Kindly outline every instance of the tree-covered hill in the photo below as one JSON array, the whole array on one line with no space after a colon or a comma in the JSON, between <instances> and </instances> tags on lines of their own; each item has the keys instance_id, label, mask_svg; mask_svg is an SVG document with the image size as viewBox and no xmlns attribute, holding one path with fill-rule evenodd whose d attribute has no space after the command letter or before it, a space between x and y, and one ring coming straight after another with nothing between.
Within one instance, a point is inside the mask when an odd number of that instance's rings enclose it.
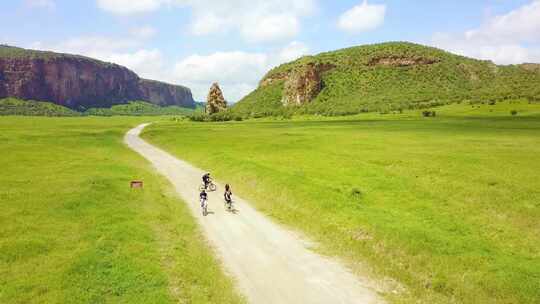
<instances>
[{"instance_id":1,"label":"tree-covered hill","mask_svg":"<svg viewBox=\"0 0 540 304\"><path fill-rule=\"evenodd\" d=\"M501 66L488 61L477 60L456 55L439 49L406 42L389 42L380 44L354 47L312 56L307 56L274 68L262 79L258 88L236 104L231 110L236 116L253 117L299 113L338 115L377 111L381 112L396 111L403 109L425 108L438 105L462 102L484 102L523 98L533 101L540 101L540 66L532 64Z\"/></svg>"}]
</instances>

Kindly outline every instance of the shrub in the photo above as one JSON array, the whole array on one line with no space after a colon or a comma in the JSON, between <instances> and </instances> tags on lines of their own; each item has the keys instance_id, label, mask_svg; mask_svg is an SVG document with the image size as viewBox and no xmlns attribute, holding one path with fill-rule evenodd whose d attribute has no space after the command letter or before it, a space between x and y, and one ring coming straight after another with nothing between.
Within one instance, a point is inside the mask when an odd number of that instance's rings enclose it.
<instances>
[{"instance_id":1,"label":"shrub","mask_svg":"<svg viewBox=\"0 0 540 304\"><path fill-rule=\"evenodd\" d=\"M436 117L436 112L434 111L423 111L422 114L425 117Z\"/></svg>"},{"instance_id":2,"label":"shrub","mask_svg":"<svg viewBox=\"0 0 540 304\"><path fill-rule=\"evenodd\" d=\"M208 119L208 115L201 113L197 113L190 116L189 117L190 120L193 121L200 122L207 121Z\"/></svg>"},{"instance_id":3,"label":"shrub","mask_svg":"<svg viewBox=\"0 0 540 304\"><path fill-rule=\"evenodd\" d=\"M511 112L510 112L512 116L516 116L518 114L517 110L511 110Z\"/></svg>"},{"instance_id":4,"label":"shrub","mask_svg":"<svg viewBox=\"0 0 540 304\"><path fill-rule=\"evenodd\" d=\"M350 196L354 199L358 200L362 198L362 191L358 188L354 187L356 188L352 188L350 192Z\"/></svg>"}]
</instances>

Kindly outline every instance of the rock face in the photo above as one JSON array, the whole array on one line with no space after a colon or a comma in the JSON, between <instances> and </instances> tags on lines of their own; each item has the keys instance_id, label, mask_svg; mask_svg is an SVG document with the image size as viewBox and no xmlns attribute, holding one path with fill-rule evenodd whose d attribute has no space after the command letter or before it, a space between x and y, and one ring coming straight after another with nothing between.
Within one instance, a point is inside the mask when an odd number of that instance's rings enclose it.
<instances>
[{"instance_id":1,"label":"rock face","mask_svg":"<svg viewBox=\"0 0 540 304\"><path fill-rule=\"evenodd\" d=\"M540 73L540 64L536 63L525 63L520 65L518 65L522 68L528 71Z\"/></svg>"},{"instance_id":2,"label":"rock face","mask_svg":"<svg viewBox=\"0 0 540 304\"><path fill-rule=\"evenodd\" d=\"M294 70L288 75L284 85L284 88L282 102L284 106L298 105L302 105L311 101L320 93L323 88L323 83L322 76L323 72L327 71L335 67L331 65L319 64L315 64L311 63L300 67Z\"/></svg>"},{"instance_id":3,"label":"rock face","mask_svg":"<svg viewBox=\"0 0 540 304\"><path fill-rule=\"evenodd\" d=\"M21 99L53 102L74 109L97 107L107 107L133 100L141 100L164 106L169 105L175 105L187 107L194 107L194 102L189 89L184 87L140 79L137 74L124 67L79 56L27 50L5 46L0 46L0 98L9 97L16 97Z\"/></svg>"},{"instance_id":4,"label":"rock face","mask_svg":"<svg viewBox=\"0 0 540 304\"><path fill-rule=\"evenodd\" d=\"M208 114L212 114L217 113L226 109L227 108L227 104L223 96L223 94L218 84L214 83L211 87L208 95L206 109L206 113Z\"/></svg>"},{"instance_id":5,"label":"rock face","mask_svg":"<svg viewBox=\"0 0 540 304\"><path fill-rule=\"evenodd\" d=\"M279 81L284 81L284 86L281 103L285 106L300 106L310 102L317 97L324 87L322 75L326 72L336 68L334 64L312 63L304 64L287 71L273 74L269 77L265 77L259 84L260 87L267 87ZM402 67L417 65L430 65L438 62L440 60L420 57L392 56L387 56L383 57L377 57L370 60L366 66L379 66Z\"/></svg>"},{"instance_id":6,"label":"rock face","mask_svg":"<svg viewBox=\"0 0 540 304\"><path fill-rule=\"evenodd\" d=\"M175 105L185 107L194 107L195 103L192 96L191 90L186 87L175 85L171 85L166 83L150 80L140 79L139 84L140 99L149 101L154 104L161 106Z\"/></svg>"},{"instance_id":7,"label":"rock face","mask_svg":"<svg viewBox=\"0 0 540 304\"><path fill-rule=\"evenodd\" d=\"M320 93L324 86L323 78L322 77L324 73L335 68L335 66L331 64L313 63L308 63L285 72L274 74L270 77L265 77L259 84L260 87L267 87L279 81L284 81L284 87L282 96L282 104L286 106L302 105L312 101Z\"/></svg>"}]
</instances>

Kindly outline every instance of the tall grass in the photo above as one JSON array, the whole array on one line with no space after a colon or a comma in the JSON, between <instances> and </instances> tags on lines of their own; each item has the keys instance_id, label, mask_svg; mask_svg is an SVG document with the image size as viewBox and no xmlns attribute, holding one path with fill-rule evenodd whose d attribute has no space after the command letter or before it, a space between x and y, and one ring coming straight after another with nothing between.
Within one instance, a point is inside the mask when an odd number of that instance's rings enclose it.
<instances>
[{"instance_id":1,"label":"tall grass","mask_svg":"<svg viewBox=\"0 0 540 304\"><path fill-rule=\"evenodd\" d=\"M436 108L437 117L422 117L421 111L390 115L368 114L347 118L324 119L309 117L287 121L266 120L224 123L163 123L151 126L142 136L180 157L210 171L219 179L232 185L235 192L251 200L257 208L279 222L304 232L319 243L321 252L342 258L358 273L365 274L367 268L380 282L389 282L386 296L393 303L538 303L540 296L540 185L538 178L540 166L540 105L521 102L474 105L465 104ZM520 116L512 117L508 111L512 108L518 109Z\"/></svg>"},{"instance_id":2,"label":"tall grass","mask_svg":"<svg viewBox=\"0 0 540 304\"><path fill-rule=\"evenodd\" d=\"M172 187L152 169L146 161L123 145L122 138L126 130L149 118L53 118L1 117L0 124L0 228L0 303L238 303L242 301L205 243L187 207L172 191ZM142 178L145 189L130 190L129 181Z\"/></svg>"}]
</instances>

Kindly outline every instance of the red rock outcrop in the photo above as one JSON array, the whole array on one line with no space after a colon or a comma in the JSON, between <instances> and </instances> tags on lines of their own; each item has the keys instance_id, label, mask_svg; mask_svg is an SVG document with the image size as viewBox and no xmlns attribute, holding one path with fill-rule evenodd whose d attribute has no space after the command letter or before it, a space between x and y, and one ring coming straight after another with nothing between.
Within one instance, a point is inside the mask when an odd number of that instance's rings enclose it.
<instances>
[{"instance_id":1,"label":"red rock outcrop","mask_svg":"<svg viewBox=\"0 0 540 304\"><path fill-rule=\"evenodd\" d=\"M312 101L320 93L323 88L323 81L322 77L323 73L336 67L334 65L310 63L292 70L285 79L282 101L283 105L287 106L294 105L301 105Z\"/></svg>"},{"instance_id":2,"label":"red rock outcrop","mask_svg":"<svg viewBox=\"0 0 540 304\"><path fill-rule=\"evenodd\" d=\"M208 95L206 109L206 113L208 114L212 114L217 113L226 109L227 107L227 103L224 98L221 90L218 84L214 83L211 87Z\"/></svg>"},{"instance_id":3,"label":"red rock outcrop","mask_svg":"<svg viewBox=\"0 0 540 304\"><path fill-rule=\"evenodd\" d=\"M186 107L194 107L194 103L191 90L183 86L169 84L157 81L144 79L140 79L139 86L140 99L149 101L154 104L161 106L176 105Z\"/></svg>"},{"instance_id":4,"label":"red rock outcrop","mask_svg":"<svg viewBox=\"0 0 540 304\"><path fill-rule=\"evenodd\" d=\"M140 79L137 74L124 67L91 59L86 57L28 50L4 46L0 46L0 98L11 97L41 101L48 101L75 109L94 107L105 107L133 100L143 100L159 105L175 105L189 107L194 107L194 102L190 90L184 87Z\"/></svg>"},{"instance_id":5,"label":"red rock outcrop","mask_svg":"<svg viewBox=\"0 0 540 304\"><path fill-rule=\"evenodd\" d=\"M518 65L522 68L528 71L535 72L539 72L540 74L540 64L536 63L524 63L520 65Z\"/></svg>"}]
</instances>

